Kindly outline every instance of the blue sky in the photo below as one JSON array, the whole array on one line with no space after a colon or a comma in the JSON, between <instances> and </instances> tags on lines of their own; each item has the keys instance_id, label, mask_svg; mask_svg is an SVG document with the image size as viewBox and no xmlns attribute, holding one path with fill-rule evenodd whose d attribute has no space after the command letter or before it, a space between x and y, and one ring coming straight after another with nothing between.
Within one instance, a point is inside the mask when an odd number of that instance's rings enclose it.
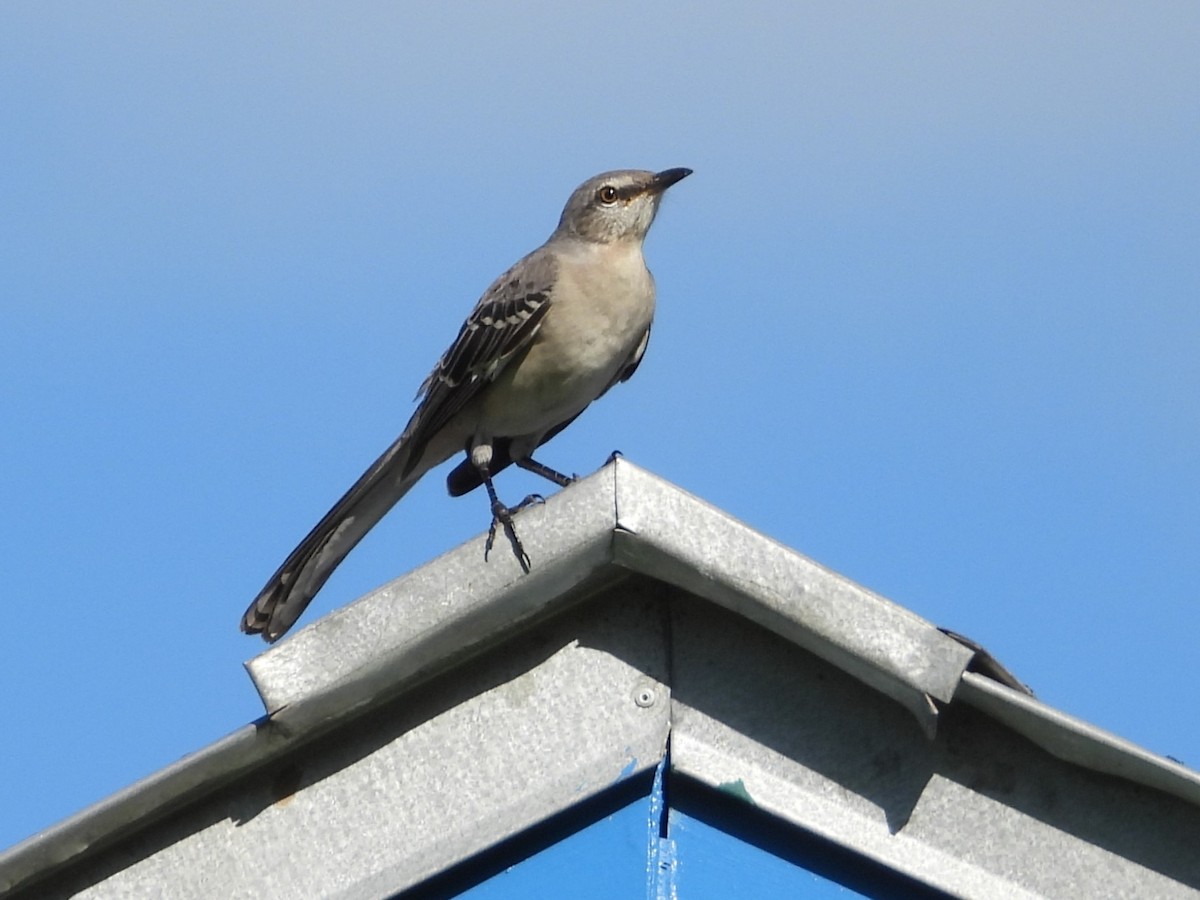
<instances>
[{"instance_id":1,"label":"blue sky","mask_svg":"<svg viewBox=\"0 0 1200 900\"><path fill-rule=\"evenodd\" d=\"M978 639L1050 703L1155 750L1200 766L1197 696L1200 607L1200 7L1193 3L757 4L707 12L692 5L436 4L106 4L5 3L0 21L0 528L5 562L0 597L0 848L13 843L258 717L262 708L240 664L264 646L238 633L239 614L291 548L405 424L415 390L490 279L546 237L572 187L610 167L695 169L667 198L646 249L659 286L659 319L642 369L546 448L543 461L567 471L591 471L613 450L925 617ZM347 560L301 621L311 620L484 530L488 517L482 497L446 498L439 473L421 484ZM515 500L536 486L521 472L500 479L501 494Z\"/></svg>"}]
</instances>

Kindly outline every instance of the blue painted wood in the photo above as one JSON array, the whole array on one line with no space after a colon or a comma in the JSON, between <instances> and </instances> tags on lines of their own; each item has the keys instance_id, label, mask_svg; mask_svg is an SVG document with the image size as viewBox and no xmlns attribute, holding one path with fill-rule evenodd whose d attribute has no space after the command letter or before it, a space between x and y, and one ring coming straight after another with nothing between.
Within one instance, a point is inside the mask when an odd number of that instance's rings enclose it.
<instances>
[{"instance_id":1,"label":"blue painted wood","mask_svg":"<svg viewBox=\"0 0 1200 900\"><path fill-rule=\"evenodd\" d=\"M404 894L405 900L455 898L470 900L503 900L569 897L580 900L725 900L755 897L849 898L866 897L894 900L942 900L946 895L760 811L736 793L716 791L660 768L652 775L638 775Z\"/></svg>"},{"instance_id":2,"label":"blue painted wood","mask_svg":"<svg viewBox=\"0 0 1200 900\"><path fill-rule=\"evenodd\" d=\"M661 786L656 789L649 772L627 779L608 790L401 895L406 900L442 900L449 897L470 900L503 900L569 897L590 900L646 897L652 848L658 837L661 814Z\"/></svg>"},{"instance_id":3,"label":"blue painted wood","mask_svg":"<svg viewBox=\"0 0 1200 900\"><path fill-rule=\"evenodd\" d=\"M648 798L642 797L509 868L460 895L465 900L508 900L512 898L573 897L581 900L643 897L646 890Z\"/></svg>"},{"instance_id":4,"label":"blue painted wood","mask_svg":"<svg viewBox=\"0 0 1200 900\"><path fill-rule=\"evenodd\" d=\"M835 898L869 897L890 900L946 900L948 895L757 809L738 791L718 791L677 776L668 779L668 832L675 845L675 884L677 900L725 900L729 898L770 897Z\"/></svg>"},{"instance_id":5,"label":"blue painted wood","mask_svg":"<svg viewBox=\"0 0 1200 900\"><path fill-rule=\"evenodd\" d=\"M786 859L730 834L700 819L672 810L670 814L670 832L675 845L675 879L677 900L722 900L759 897L847 898L865 896Z\"/></svg>"},{"instance_id":6,"label":"blue painted wood","mask_svg":"<svg viewBox=\"0 0 1200 900\"><path fill-rule=\"evenodd\" d=\"M646 870L646 900L674 900L674 844L667 835L667 816L668 812L665 790L669 752L656 767L649 800L649 815L647 821L647 838L648 858Z\"/></svg>"}]
</instances>

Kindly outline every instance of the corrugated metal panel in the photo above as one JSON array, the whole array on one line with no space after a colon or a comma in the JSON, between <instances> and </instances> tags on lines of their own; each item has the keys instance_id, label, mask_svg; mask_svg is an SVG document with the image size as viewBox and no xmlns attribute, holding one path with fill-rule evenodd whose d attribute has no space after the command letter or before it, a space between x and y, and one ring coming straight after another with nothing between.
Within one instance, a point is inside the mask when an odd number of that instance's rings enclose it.
<instances>
[{"instance_id":1,"label":"corrugated metal panel","mask_svg":"<svg viewBox=\"0 0 1200 900\"><path fill-rule=\"evenodd\" d=\"M171 898L298 897L380 898L408 887L620 781L655 766L664 754L669 725L665 621L651 585L632 581L614 587L602 606L591 605L586 616L563 616L473 660L469 667L378 707L366 716L269 764L121 843L112 860L103 855L65 872L60 881L34 885L35 896L158 897L167 884Z\"/></svg>"},{"instance_id":2,"label":"corrugated metal panel","mask_svg":"<svg viewBox=\"0 0 1200 900\"><path fill-rule=\"evenodd\" d=\"M1195 897L1200 886L1200 857L1196 853L1200 807L1121 779L1100 775L1056 759L994 719L956 700L943 713L937 738L931 743L897 706L821 660L727 613L680 601L674 614L672 759L674 770L955 896L1004 899L1026 897Z\"/></svg>"}]
</instances>

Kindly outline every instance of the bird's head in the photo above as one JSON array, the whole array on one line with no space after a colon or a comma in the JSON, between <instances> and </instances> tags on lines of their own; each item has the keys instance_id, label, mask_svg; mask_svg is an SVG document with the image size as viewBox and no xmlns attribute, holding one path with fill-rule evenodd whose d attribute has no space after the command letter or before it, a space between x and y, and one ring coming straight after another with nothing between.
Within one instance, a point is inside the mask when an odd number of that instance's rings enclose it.
<instances>
[{"instance_id":1,"label":"bird's head","mask_svg":"<svg viewBox=\"0 0 1200 900\"><path fill-rule=\"evenodd\" d=\"M564 209L555 234L601 243L644 239L654 219L663 193L671 186L691 174L692 170L685 168L673 168L656 173L642 170L620 170L603 173L587 180L573 192Z\"/></svg>"}]
</instances>

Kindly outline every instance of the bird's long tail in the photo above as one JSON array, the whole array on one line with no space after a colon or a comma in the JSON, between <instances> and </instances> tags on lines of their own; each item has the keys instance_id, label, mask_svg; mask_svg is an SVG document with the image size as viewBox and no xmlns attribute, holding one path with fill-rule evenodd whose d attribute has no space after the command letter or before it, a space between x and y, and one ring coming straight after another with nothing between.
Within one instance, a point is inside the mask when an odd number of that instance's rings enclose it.
<instances>
[{"instance_id":1,"label":"bird's long tail","mask_svg":"<svg viewBox=\"0 0 1200 900\"><path fill-rule=\"evenodd\" d=\"M265 641L274 642L293 625L336 568L366 534L413 486L428 469L449 457L449 452L438 454L425 446L415 466L409 466L412 447L407 430L384 452L295 548L249 606L242 619L241 628L246 634L261 634Z\"/></svg>"}]
</instances>

